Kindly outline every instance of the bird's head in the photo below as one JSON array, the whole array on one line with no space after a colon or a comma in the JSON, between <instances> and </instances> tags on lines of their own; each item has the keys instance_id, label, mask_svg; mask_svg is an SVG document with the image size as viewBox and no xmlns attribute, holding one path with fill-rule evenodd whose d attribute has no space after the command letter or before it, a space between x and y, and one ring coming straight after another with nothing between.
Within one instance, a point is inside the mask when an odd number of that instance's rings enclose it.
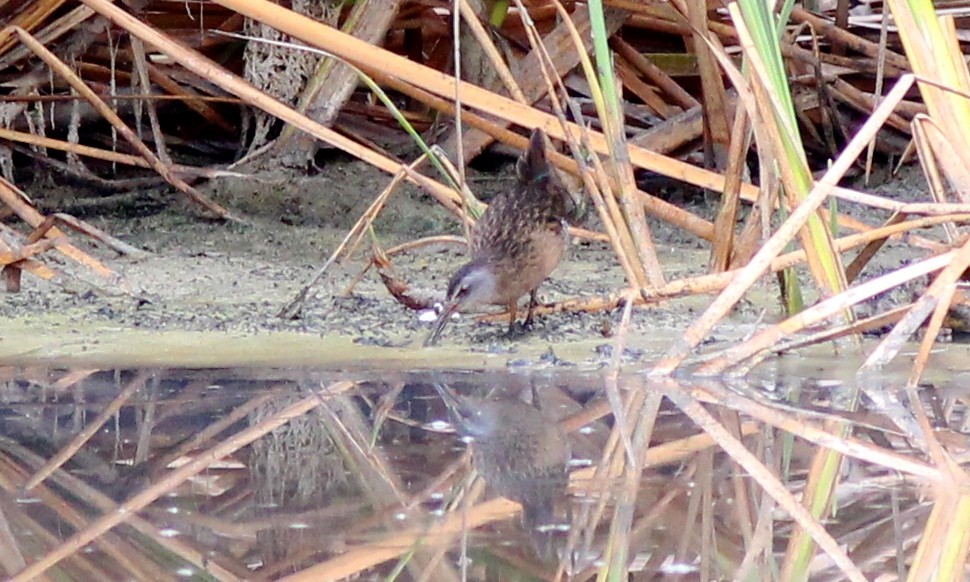
<instances>
[{"instance_id":1,"label":"bird's head","mask_svg":"<svg viewBox=\"0 0 970 582\"><path fill-rule=\"evenodd\" d=\"M446 296L448 303L456 303L463 305L490 303L496 292L496 278L488 260L484 258L479 258L465 264L454 274L449 283Z\"/></svg>"},{"instance_id":2,"label":"bird's head","mask_svg":"<svg viewBox=\"0 0 970 582\"><path fill-rule=\"evenodd\" d=\"M451 279L449 283L444 306L428 337L424 342L425 346L433 345L451 316L461 307L469 305L492 303L497 291L497 285L496 278L487 258L478 258L462 266Z\"/></svg>"}]
</instances>

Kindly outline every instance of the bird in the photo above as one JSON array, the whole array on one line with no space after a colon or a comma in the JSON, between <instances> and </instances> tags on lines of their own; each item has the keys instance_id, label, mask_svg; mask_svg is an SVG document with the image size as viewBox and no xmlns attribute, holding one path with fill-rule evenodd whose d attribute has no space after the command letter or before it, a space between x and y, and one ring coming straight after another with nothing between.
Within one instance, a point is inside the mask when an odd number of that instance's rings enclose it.
<instances>
[{"instance_id":1,"label":"bird","mask_svg":"<svg viewBox=\"0 0 970 582\"><path fill-rule=\"evenodd\" d=\"M576 202L547 159L545 149L546 138L542 129L536 128L532 133L526 150L516 162L516 183L512 189L495 197L472 229L470 260L458 269L449 281L444 306L425 341L424 346L434 345L452 314L460 309L476 305L501 305L507 307L509 314L509 336L514 332L518 300L529 293L530 299L524 328L532 325L538 287L560 263L568 244L568 219L576 211Z\"/></svg>"},{"instance_id":2,"label":"bird","mask_svg":"<svg viewBox=\"0 0 970 582\"><path fill-rule=\"evenodd\" d=\"M538 395L533 389L533 404L510 398L490 399L459 395L445 384L434 382L433 386L442 398L457 433L472 442L472 457L475 469L496 493L523 504L523 520L530 529L540 529L555 524L560 516L556 515L556 502L566 494L569 464L572 456L571 442L556 420L536 407Z\"/></svg>"}]
</instances>

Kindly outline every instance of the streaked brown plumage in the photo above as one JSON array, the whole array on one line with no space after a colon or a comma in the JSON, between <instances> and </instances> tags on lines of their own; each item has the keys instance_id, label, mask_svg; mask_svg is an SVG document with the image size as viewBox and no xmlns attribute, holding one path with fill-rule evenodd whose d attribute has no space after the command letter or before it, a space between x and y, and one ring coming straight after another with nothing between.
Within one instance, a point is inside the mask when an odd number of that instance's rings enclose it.
<instances>
[{"instance_id":1,"label":"streaked brown plumage","mask_svg":"<svg viewBox=\"0 0 970 582\"><path fill-rule=\"evenodd\" d=\"M531 324L536 303L536 290L560 262L568 242L566 218L573 212L573 199L545 157L544 132L537 128L532 132L528 148L517 162L517 182L512 190L495 198L472 230L471 260L460 268L449 282L445 306L424 344L433 345L453 313L463 307L478 304L506 305L510 315L510 333L514 327L518 300L525 294L531 295L525 326Z\"/></svg>"},{"instance_id":2,"label":"streaked brown plumage","mask_svg":"<svg viewBox=\"0 0 970 582\"><path fill-rule=\"evenodd\" d=\"M472 449L474 465L477 471L496 492L523 505L525 523L531 529L547 527L556 522L555 509L556 501L565 496L571 452L570 440L555 419L543 413L534 401L532 405L517 399L487 399L458 395L446 385L435 383L435 387L447 407L452 421L458 434L473 441ZM533 392L533 399L538 398L537 392Z\"/></svg>"}]
</instances>

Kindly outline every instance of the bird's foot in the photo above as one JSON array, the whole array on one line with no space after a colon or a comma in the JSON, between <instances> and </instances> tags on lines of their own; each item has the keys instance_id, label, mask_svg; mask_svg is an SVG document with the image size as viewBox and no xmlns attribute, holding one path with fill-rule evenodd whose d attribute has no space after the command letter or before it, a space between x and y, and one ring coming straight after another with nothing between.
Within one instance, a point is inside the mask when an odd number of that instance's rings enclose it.
<instances>
[{"instance_id":1,"label":"bird's foot","mask_svg":"<svg viewBox=\"0 0 970 582\"><path fill-rule=\"evenodd\" d=\"M506 337L510 339L515 339L528 334L534 329L534 322L529 320L522 322L517 322L510 324L506 334Z\"/></svg>"}]
</instances>

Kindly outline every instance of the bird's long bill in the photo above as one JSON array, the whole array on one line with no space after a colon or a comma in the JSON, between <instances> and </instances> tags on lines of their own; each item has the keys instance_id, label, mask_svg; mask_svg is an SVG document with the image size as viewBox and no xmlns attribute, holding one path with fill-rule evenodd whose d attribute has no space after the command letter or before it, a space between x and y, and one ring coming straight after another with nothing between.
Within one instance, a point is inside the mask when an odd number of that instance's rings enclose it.
<instances>
[{"instance_id":1,"label":"bird's long bill","mask_svg":"<svg viewBox=\"0 0 970 582\"><path fill-rule=\"evenodd\" d=\"M458 309L459 305L458 301L454 301L445 305L442 312L438 318L434 323L430 332L423 344L425 347L434 345L437 341L442 331L454 312Z\"/></svg>"},{"instance_id":2,"label":"bird's long bill","mask_svg":"<svg viewBox=\"0 0 970 582\"><path fill-rule=\"evenodd\" d=\"M468 433L469 419L474 417L476 410L474 407L469 406L469 403L464 401L447 385L436 382L433 385L446 405L448 413L455 430L460 434Z\"/></svg>"}]
</instances>

